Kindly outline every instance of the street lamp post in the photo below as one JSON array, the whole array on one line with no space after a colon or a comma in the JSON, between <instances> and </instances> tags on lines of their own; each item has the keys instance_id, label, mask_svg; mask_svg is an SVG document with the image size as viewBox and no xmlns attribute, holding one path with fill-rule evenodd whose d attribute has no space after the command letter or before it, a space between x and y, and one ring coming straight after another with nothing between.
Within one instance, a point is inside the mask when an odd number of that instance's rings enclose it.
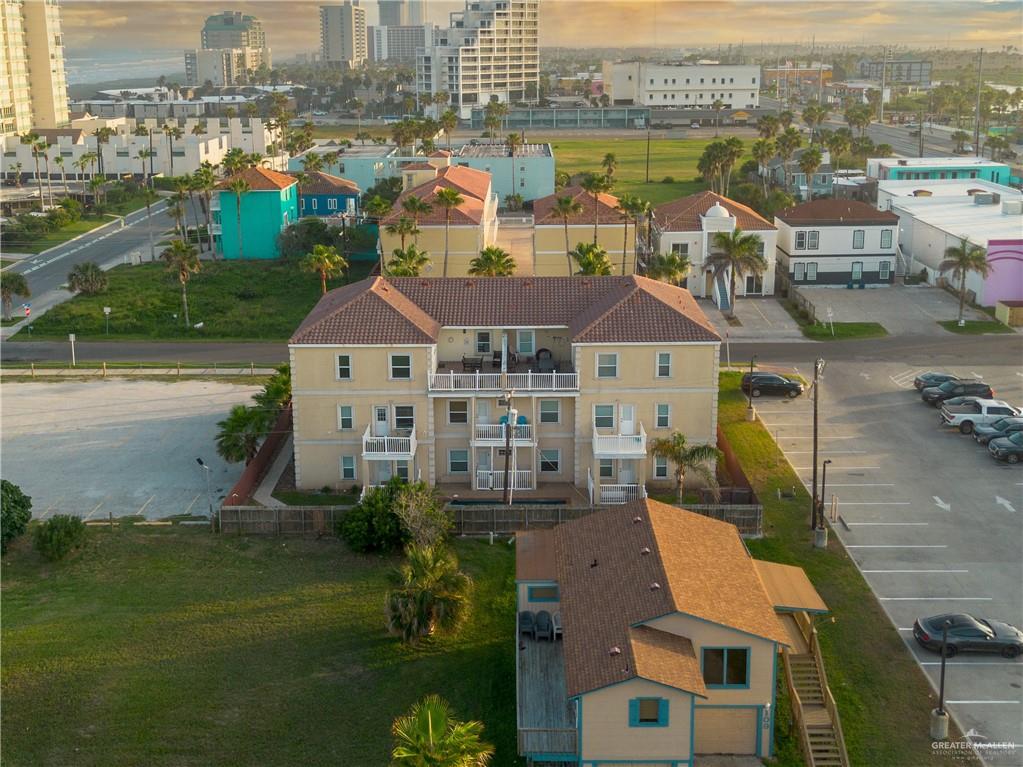
<instances>
[{"instance_id":1,"label":"street lamp post","mask_svg":"<svg viewBox=\"0 0 1023 767\"><path fill-rule=\"evenodd\" d=\"M948 628L952 623L948 620L944 620L942 627L941 660L938 707L931 712L930 731L931 740L943 740L948 737L949 723L949 717L944 708L945 677L947 653L947 636Z\"/></svg>"},{"instance_id":2,"label":"street lamp post","mask_svg":"<svg viewBox=\"0 0 1023 767\"><path fill-rule=\"evenodd\" d=\"M750 362L749 379L747 394L747 407L746 420L751 422L755 420L755 411L753 405L753 394L754 382L753 378L756 355L752 355Z\"/></svg>"},{"instance_id":3,"label":"street lamp post","mask_svg":"<svg viewBox=\"0 0 1023 767\"><path fill-rule=\"evenodd\" d=\"M823 460L822 471L821 498L819 507L818 518L818 526L823 529L824 526L824 508L826 501L826 476L827 466L832 463L831 459Z\"/></svg>"},{"instance_id":4,"label":"street lamp post","mask_svg":"<svg viewBox=\"0 0 1023 767\"><path fill-rule=\"evenodd\" d=\"M211 476L212 470L200 457L196 457L196 462L204 472L206 478L208 502L209 514L212 522L213 516L213 504L211 486Z\"/></svg>"},{"instance_id":5,"label":"street lamp post","mask_svg":"<svg viewBox=\"0 0 1023 767\"><path fill-rule=\"evenodd\" d=\"M813 393L813 418L812 451L812 492L810 526L811 531L816 530L816 509L818 498L817 486L818 454L818 422L819 388L820 375L823 370L825 363L822 358L816 358L814 366Z\"/></svg>"}]
</instances>

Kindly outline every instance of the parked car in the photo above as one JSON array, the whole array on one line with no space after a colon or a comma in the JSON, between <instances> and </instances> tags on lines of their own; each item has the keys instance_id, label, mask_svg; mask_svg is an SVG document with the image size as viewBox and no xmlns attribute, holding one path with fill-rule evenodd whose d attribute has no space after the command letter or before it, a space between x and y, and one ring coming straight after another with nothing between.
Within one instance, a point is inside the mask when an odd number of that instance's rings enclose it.
<instances>
[{"instance_id":1,"label":"parked car","mask_svg":"<svg viewBox=\"0 0 1023 767\"><path fill-rule=\"evenodd\" d=\"M943 628L944 624L948 622L945 657L952 657L961 652L997 652L1008 658L1015 658L1023 652L1023 632L1010 624L990 619L981 619L965 614L945 614L926 618L917 619L913 626L913 635L917 642L926 649L941 653Z\"/></svg>"},{"instance_id":2,"label":"parked car","mask_svg":"<svg viewBox=\"0 0 1023 767\"><path fill-rule=\"evenodd\" d=\"M953 406L957 406L973 402L979 401L983 398L976 396L957 396L944 401L943 405Z\"/></svg>"},{"instance_id":3,"label":"parked car","mask_svg":"<svg viewBox=\"0 0 1023 767\"><path fill-rule=\"evenodd\" d=\"M1022 412L1002 401L996 400L982 399L973 402L951 407L946 402L941 409L940 421L943 425L957 427L963 435L971 433L977 425L987 425L1003 419L1008 416L1020 416Z\"/></svg>"},{"instance_id":4,"label":"parked car","mask_svg":"<svg viewBox=\"0 0 1023 767\"><path fill-rule=\"evenodd\" d=\"M967 395L990 399L994 397L994 390L986 383L979 381L957 380L945 381L940 386L924 388L921 394L923 401L928 403L935 407L940 406L944 401L953 397Z\"/></svg>"},{"instance_id":5,"label":"parked car","mask_svg":"<svg viewBox=\"0 0 1023 767\"><path fill-rule=\"evenodd\" d=\"M695 122L691 122L690 127L692 129L697 129L701 127L700 123L693 121Z\"/></svg>"},{"instance_id":6,"label":"parked car","mask_svg":"<svg viewBox=\"0 0 1023 767\"><path fill-rule=\"evenodd\" d=\"M764 394L771 394L784 395L790 398L798 397L804 390L803 383L778 374L762 372L744 373L741 385L743 392L758 397Z\"/></svg>"},{"instance_id":7,"label":"parked car","mask_svg":"<svg viewBox=\"0 0 1023 767\"><path fill-rule=\"evenodd\" d=\"M1005 461L1011 464L1018 464L1023 458L1023 432L1017 432L1005 437L1000 437L991 439L988 444L988 450L992 457L1000 461Z\"/></svg>"},{"instance_id":8,"label":"parked car","mask_svg":"<svg viewBox=\"0 0 1023 767\"><path fill-rule=\"evenodd\" d=\"M1009 436L1014 433L1023 431L1023 417L1006 417L989 424L979 425L974 428L973 435L974 439L981 445L987 445L992 439Z\"/></svg>"},{"instance_id":9,"label":"parked car","mask_svg":"<svg viewBox=\"0 0 1023 767\"><path fill-rule=\"evenodd\" d=\"M917 376L914 381L914 387L919 391L929 387L935 387L950 380L956 380L957 376L951 373L929 371Z\"/></svg>"}]
</instances>

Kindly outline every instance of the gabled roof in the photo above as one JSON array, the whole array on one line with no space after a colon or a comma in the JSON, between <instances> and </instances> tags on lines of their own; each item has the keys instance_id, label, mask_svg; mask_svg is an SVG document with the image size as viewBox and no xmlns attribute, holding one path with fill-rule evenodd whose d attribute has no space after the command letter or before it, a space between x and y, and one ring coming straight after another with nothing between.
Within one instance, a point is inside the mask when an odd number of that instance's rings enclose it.
<instances>
[{"instance_id":1,"label":"gabled roof","mask_svg":"<svg viewBox=\"0 0 1023 767\"><path fill-rule=\"evenodd\" d=\"M320 171L306 172L308 181L301 186L302 195L324 195L339 194L356 195L361 194L360 188L352 181ZM293 178L297 177L297 172L287 174Z\"/></svg>"},{"instance_id":2,"label":"gabled roof","mask_svg":"<svg viewBox=\"0 0 1023 767\"><path fill-rule=\"evenodd\" d=\"M733 525L647 499L568 521L554 529L564 633L566 688L569 697L640 676L658 673L664 653L678 655L680 668L660 673L677 675L666 681L666 676L653 680L703 695L692 675L700 673L687 659L687 647L676 640L645 632L636 635L634 628L652 621L677 612L785 645L788 637L761 582L755 564Z\"/></svg>"},{"instance_id":3,"label":"gabled roof","mask_svg":"<svg viewBox=\"0 0 1023 767\"><path fill-rule=\"evenodd\" d=\"M287 188L297 183L292 176L259 166L253 166L240 171L220 182L216 188L224 191L235 179L242 179L247 182L251 191L279 191Z\"/></svg>"},{"instance_id":4,"label":"gabled roof","mask_svg":"<svg viewBox=\"0 0 1023 767\"><path fill-rule=\"evenodd\" d=\"M596 204L598 224L623 224L623 213L618 208L619 200L616 196L606 193L598 193L595 204L594 197L579 186L570 186L551 195L537 199L533 202L534 220L535 225L564 225L564 219L554 210L559 197L569 197L582 205L582 212L568 218L569 225L594 225L594 205Z\"/></svg>"},{"instance_id":5,"label":"gabled roof","mask_svg":"<svg viewBox=\"0 0 1023 767\"><path fill-rule=\"evenodd\" d=\"M439 327L566 326L574 343L631 342L720 342L720 337L687 290L638 276L610 277L575 277L397 278L372 278L340 288L324 296L292 337L292 343L378 344L429 343L436 339ZM430 332L431 340L425 340L402 325L392 325L390 310L399 295L407 308L414 308L420 318L414 322L419 332ZM386 289L391 303L354 303L355 293L380 293ZM357 313L359 318L320 325L325 318L341 309L347 319ZM322 329L310 341L307 329L315 324Z\"/></svg>"},{"instance_id":6,"label":"gabled roof","mask_svg":"<svg viewBox=\"0 0 1023 767\"><path fill-rule=\"evenodd\" d=\"M643 625L629 628L629 640L635 667L635 673L638 677L707 697L699 661L695 654L692 642L689 638Z\"/></svg>"},{"instance_id":7,"label":"gabled roof","mask_svg":"<svg viewBox=\"0 0 1023 767\"><path fill-rule=\"evenodd\" d=\"M790 225L806 225L837 226L857 224L894 225L899 223L899 217L891 211L882 211L867 203L854 200L827 198L805 202L786 209L776 214L778 219Z\"/></svg>"},{"instance_id":8,"label":"gabled roof","mask_svg":"<svg viewBox=\"0 0 1023 767\"><path fill-rule=\"evenodd\" d=\"M776 230L775 226L750 208L711 191L704 191L662 204L654 209L656 227L661 231L702 231L701 217L716 203L725 208L736 220L736 226L745 231L753 231Z\"/></svg>"},{"instance_id":9,"label":"gabled roof","mask_svg":"<svg viewBox=\"0 0 1023 767\"><path fill-rule=\"evenodd\" d=\"M465 201L451 211L450 220L451 225L479 225L482 220L488 194L490 190L491 178L489 173L462 166L446 166L438 169L426 163L419 163L411 166L405 166L405 169L436 170L436 176L401 193L395 202L390 213L381 220L382 225L390 224L407 215L402 208L402 202L412 195L428 202L433 206L431 211L419 217L419 226L446 225L446 211L436 200L436 192L443 188L456 189Z\"/></svg>"}]
</instances>

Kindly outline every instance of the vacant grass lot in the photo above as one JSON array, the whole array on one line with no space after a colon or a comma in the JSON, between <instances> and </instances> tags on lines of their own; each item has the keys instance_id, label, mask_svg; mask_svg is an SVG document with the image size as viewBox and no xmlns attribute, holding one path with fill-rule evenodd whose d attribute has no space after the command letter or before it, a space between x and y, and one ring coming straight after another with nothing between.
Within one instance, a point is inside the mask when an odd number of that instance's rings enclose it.
<instances>
[{"instance_id":1,"label":"vacant grass lot","mask_svg":"<svg viewBox=\"0 0 1023 767\"><path fill-rule=\"evenodd\" d=\"M930 708L936 707L936 697L860 573L833 535L826 552L814 550L809 529L809 496L763 424L745 422L746 399L739 389L741 373L722 373L719 407L720 424L765 508L765 539L748 541L748 547L755 558L802 566L831 610L831 617L818 620L818 629L829 682L839 708L851 765L948 765L948 758L932 751L928 734ZM778 499L777 490L795 488L793 499Z\"/></svg>"},{"instance_id":2,"label":"vacant grass lot","mask_svg":"<svg viewBox=\"0 0 1023 767\"><path fill-rule=\"evenodd\" d=\"M383 606L388 574L397 559L352 554L339 541L220 537L203 530L172 528L143 530L127 527L91 529L85 549L59 564L46 563L21 539L4 558L2 619L4 697L2 763L11 767L114 765L281 765L381 765L388 763L391 720L428 692L447 697L460 717L481 719L487 739L498 748L494 765L516 765L513 550L505 545L457 542L462 565L475 579L472 619L460 637L435 639L417 649L406 648L384 631Z\"/></svg>"},{"instance_id":3,"label":"vacant grass lot","mask_svg":"<svg viewBox=\"0 0 1023 767\"><path fill-rule=\"evenodd\" d=\"M1011 333L1015 331L1000 322L992 320L966 320L964 326L960 327L957 320L950 320L946 321L939 321L938 324L946 330L953 333L971 335L979 335L991 333Z\"/></svg>"},{"instance_id":4,"label":"vacant grass lot","mask_svg":"<svg viewBox=\"0 0 1023 767\"><path fill-rule=\"evenodd\" d=\"M295 263L283 261L214 262L204 261L200 272L192 276L188 286L190 317L192 324L203 323L203 328L185 328L182 322L180 284L162 263L117 267L109 272L109 291L95 296L79 296L52 309L34 321L32 336L22 329L14 338L18 340L66 339L68 332L75 332L80 340L129 340L148 339L183 340L285 340L290 336L320 297L320 281L317 275L300 271ZM373 264L365 262L355 262L346 278L328 282L328 289L366 276ZM103 306L111 306L109 335L105 334Z\"/></svg>"}]
</instances>

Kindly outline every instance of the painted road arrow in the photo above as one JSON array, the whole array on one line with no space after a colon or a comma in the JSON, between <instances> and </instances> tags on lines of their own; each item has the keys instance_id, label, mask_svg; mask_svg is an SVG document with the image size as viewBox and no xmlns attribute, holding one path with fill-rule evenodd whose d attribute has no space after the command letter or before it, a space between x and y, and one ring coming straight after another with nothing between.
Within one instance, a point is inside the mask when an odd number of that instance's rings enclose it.
<instances>
[{"instance_id":1,"label":"painted road arrow","mask_svg":"<svg viewBox=\"0 0 1023 767\"><path fill-rule=\"evenodd\" d=\"M1015 512L1016 510L1012 504L1008 500L1003 498L999 496L996 496L996 503L1005 507L1009 512Z\"/></svg>"},{"instance_id":2,"label":"painted road arrow","mask_svg":"<svg viewBox=\"0 0 1023 767\"><path fill-rule=\"evenodd\" d=\"M943 502L941 498L937 496L933 496L933 499L937 506L944 511L950 511L951 505L948 503Z\"/></svg>"}]
</instances>

